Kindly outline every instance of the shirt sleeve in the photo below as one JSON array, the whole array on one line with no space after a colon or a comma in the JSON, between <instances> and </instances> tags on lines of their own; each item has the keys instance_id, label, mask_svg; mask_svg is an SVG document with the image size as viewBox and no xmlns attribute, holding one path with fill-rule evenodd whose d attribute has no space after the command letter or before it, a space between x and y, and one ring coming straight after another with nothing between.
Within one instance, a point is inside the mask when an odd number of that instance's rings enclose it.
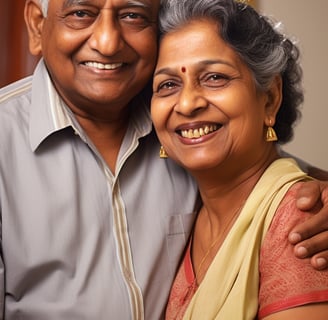
<instances>
[{"instance_id":1,"label":"shirt sleeve","mask_svg":"<svg viewBox=\"0 0 328 320\"><path fill-rule=\"evenodd\" d=\"M5 285L4 270L4 266L2 250L2 231L1 233L2 227L2 220L0 220L0 320L2 320L4 316L5 295ZM1 212L0 210L0 214L1 216Z\"/></svg>"},{"instance_id":2,"label":"shirt sleeve","mask_svg":"<svg viewBox=\"0 0 328 320\"><path fill-rule=\"evenodd\" d=\"M318 210L313 210L313 212L303 212L297 209L296 204L296 194L302 183L297 183L289 190L280 205L271 224L263 243L260 254L260 280L259 303L259 319L276 312L307 304L328 301L328 271L317 271L310 265L310 259L300 259L296 258L293 252L293 247L288 241L288 234L294 226L307 219Z\"/></svg>"}]
</instances>

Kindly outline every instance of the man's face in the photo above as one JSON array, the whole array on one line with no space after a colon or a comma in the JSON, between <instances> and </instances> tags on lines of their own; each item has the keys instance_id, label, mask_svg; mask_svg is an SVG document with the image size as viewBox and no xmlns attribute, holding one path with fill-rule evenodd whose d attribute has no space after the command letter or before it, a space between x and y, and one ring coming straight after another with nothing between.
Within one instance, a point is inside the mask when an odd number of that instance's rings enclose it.
<instances>
[{"instance_id":1,"label":"man's face","mask_svg":"<svg viewBox=\"0 0 328 320\"><path fill-rule=\"evenodd\" d=\"M160 0L50 0L47 17L43 21L41 37L41 50L53 82L60 95L74 112L99 115L99 105L110 106L111 113L124 108L131 99L140 92L152 75L157 55L157 18ZM110 110L101 108L100 110Z\"/></svg>"}]
</instances>

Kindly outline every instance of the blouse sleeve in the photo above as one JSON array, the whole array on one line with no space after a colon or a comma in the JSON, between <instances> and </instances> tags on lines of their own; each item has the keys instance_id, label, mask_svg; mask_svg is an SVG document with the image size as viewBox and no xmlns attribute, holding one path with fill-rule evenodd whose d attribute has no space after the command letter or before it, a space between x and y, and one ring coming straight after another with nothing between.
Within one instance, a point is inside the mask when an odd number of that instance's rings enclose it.
<instances>
[{"instance_id":1,"label":"blouse sleeve","mask_svg":"<svg viewBox=\"0 0 328 320\"><path fill-rule=\"evenodd\" d=\"M294 226L307 219L315 212L303 212L297 209L296 204L296 194L302 183L296 183L288 192L282 201L277 211L263 242L260 254L260 264L259 268L260 272L259 309L259 319L276 312L307 304L328 301L328 271L316 271L310 264L310 259L300 259L296 258L293 252L293 247L288 241L288 234Z\"/></svg>"}]
</instances>

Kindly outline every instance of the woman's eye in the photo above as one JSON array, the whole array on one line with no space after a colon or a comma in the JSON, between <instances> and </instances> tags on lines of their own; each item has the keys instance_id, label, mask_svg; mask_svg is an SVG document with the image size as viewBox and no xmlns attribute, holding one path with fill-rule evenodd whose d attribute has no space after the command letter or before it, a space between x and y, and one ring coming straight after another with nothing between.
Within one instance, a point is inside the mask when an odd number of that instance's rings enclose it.
<instances>
[{"instance_id":1,"label":"woman's eye","mask_svg":"<svg viewBox=\"0 0 328 320\"><path fill-rule=\"evenodd\" d=\"M228 78L227 76L220 74L213 74L209 76L209 79L212 80L216 81L223 80L227 80Z\"/></svg>"},{"instance_id":2,"label":"woman's eye","mask_svg":"<svg viewBox=\"0 0 328 320\"><path fill-rule=\"evenodd\" d=\"M165 90L171 90L175 88L176 86L174 82L172 81L168 81L164 83L163 83L158 86L158 91Z\"/></svg>"},{"instance_id":3,"label":"woman's eye","mask_svg":"<svg viewBox=\"0 0 328 320\"><path fill-rule=\"evenodd\" d=\"M211 86L215 86L220 87L226 85L230 80L231 79L227 76L222 74L209 74L211 75L207 75L204 79L204 81L207 85Z\"/></svg>"},{"instance_id":4,"label":"woman's eye","mask_svg":"<svg viewBox=\"0 0 328 320\"><path fill-rule=\"evenodd\" d=\"M164 81L166 82L162 82L154 87L154 94L158 95L163 97L168 96L176 92L176 90L178 86L176 82L172 81Z\"/></svg>"}]
</instances>

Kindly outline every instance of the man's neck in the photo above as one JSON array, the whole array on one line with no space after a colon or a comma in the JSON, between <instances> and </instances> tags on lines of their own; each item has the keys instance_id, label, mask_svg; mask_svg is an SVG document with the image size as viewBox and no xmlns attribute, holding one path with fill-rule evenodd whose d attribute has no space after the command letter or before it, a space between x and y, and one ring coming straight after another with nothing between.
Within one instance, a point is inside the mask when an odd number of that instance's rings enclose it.
<instances>
[{"instance_id":1,"label":"man's neck","mask_svg":"<svg viewBox=\"0 0 328 320\"><path fill-rule=\"evenodd\" d=\"M127 116L121 119L110 120L106 121L97 121L97 120L84 117L77 116L78 122L97 149L112 172L115 173L116 164L119 152L126 132L128 127L129 121L129 117Z\"/></svg>"}]
</instances>

